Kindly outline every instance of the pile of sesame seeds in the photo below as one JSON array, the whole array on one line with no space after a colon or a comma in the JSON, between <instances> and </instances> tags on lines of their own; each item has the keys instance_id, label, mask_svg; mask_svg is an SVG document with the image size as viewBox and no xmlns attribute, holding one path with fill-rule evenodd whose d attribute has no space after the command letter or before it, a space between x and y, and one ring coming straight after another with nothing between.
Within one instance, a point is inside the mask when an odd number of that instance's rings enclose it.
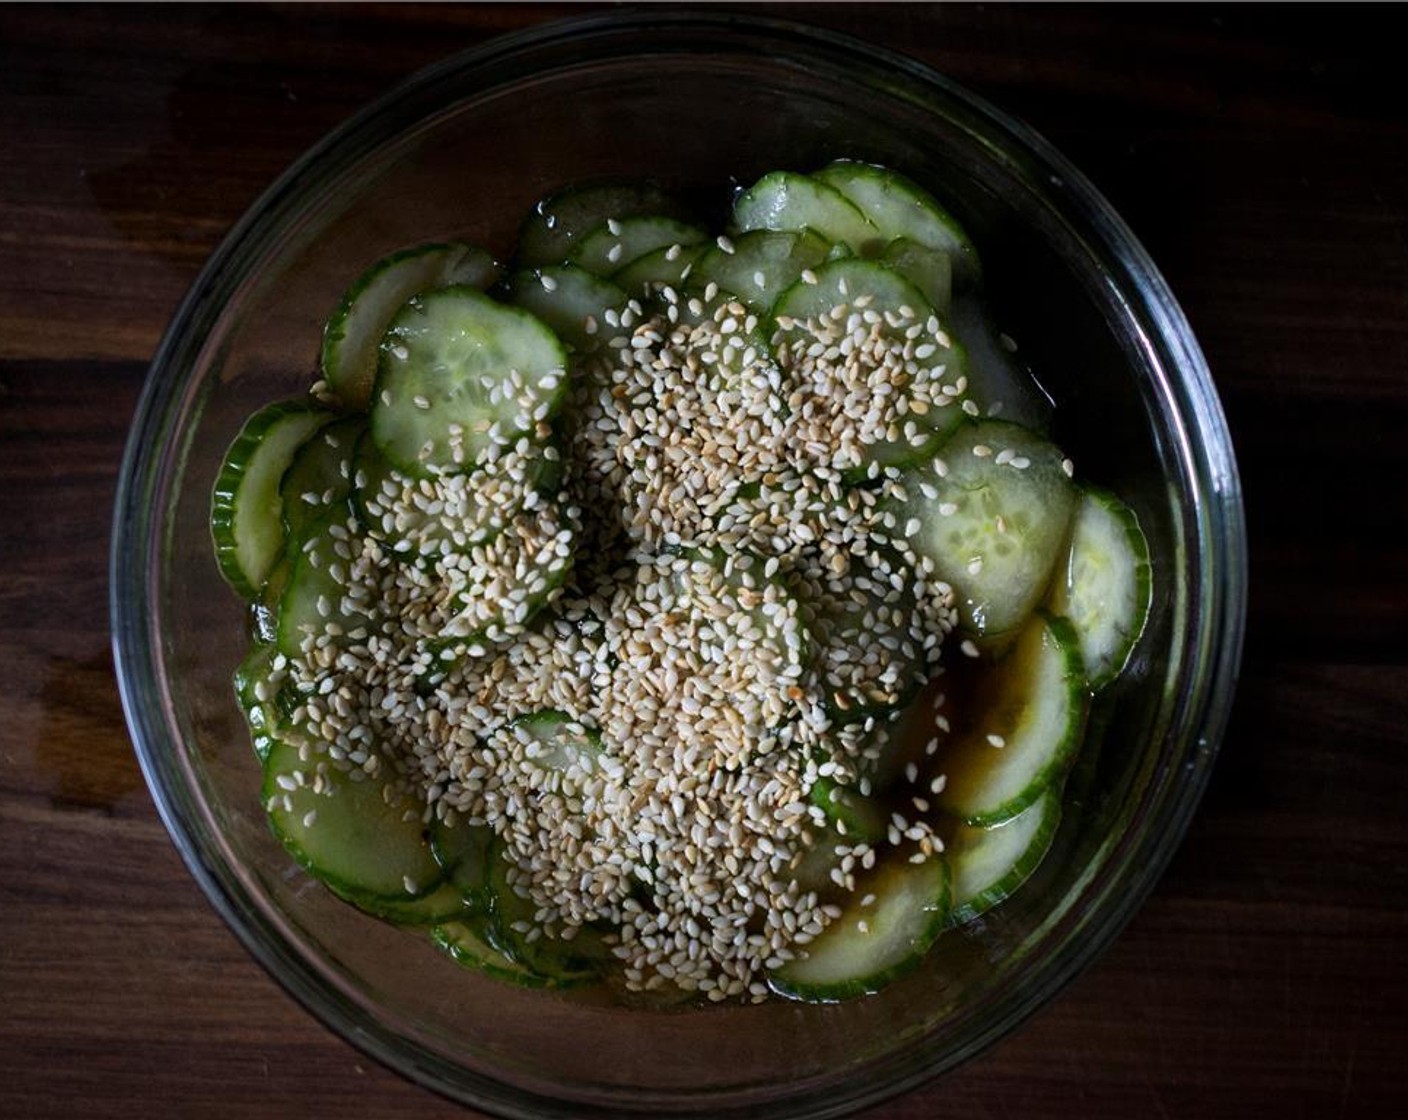
<instances>
[{"instance_id":1,"label":"pile of sesame seeds","mask_svg":"<svg viewBox=\"0 0 1408 1120\"><path fill-rule=\"evenodd\" d=\"M863 294L816 317L779 321L773 338L748 308L711 288L689 297L666 287L649 314L637 302L604 318L611 337L572 367L560 493L542 495L532 468L550 442L506 445L477 473L354 480L371 511L369 532L338 524L334 549L344 599L319 611L328 622L274 668L304 698L296 717L319 730L333 764L385 782L388 800L413 791L438 818L492 827L510 864L508 881L534 910L522 936L572 941L585 926L604 928L627 988L650 991L669 984L716 999L767 997L766 974L806 950L878 860L927 858L943 847L922 816L892 815L883 842L857 842L814 795L822 780L866 793L889 732L886 717L935 674L954 617L952 591L894 529L883 486L855 487L856 472L892 484L900 471L881 462L883 449L929 441L936 414L963 407L963 379L942 360L949 344L934 317L905 308L878 312ZM581 750L545 749L523 721L556 712ZM799 869L825 846L826 886L799 881Z\"/></svg>"}]
</instances>

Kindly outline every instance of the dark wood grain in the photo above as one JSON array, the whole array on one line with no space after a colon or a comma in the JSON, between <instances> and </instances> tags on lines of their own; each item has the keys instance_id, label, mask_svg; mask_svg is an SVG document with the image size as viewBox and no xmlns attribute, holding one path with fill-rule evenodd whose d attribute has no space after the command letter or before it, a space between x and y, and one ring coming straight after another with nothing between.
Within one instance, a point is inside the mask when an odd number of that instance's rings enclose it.
<instances>
[{"instance_id":1,"label":"dark wood grain","mask_svg":"<svg viewBox=\"0 0 1408 1120\"><path fill-rule=\"evenodd\" d=\"M1207 797L1170 869L1112 951L1018 1033L958 1073L869 1114L876 1120L928 1117L1304 1117L1399 1115L1408 1104L1408 813L1408 577L1408 128L1392 11L1357 8L862 6L788 8L787 12L918 55L1030 122L1070 155L1114 201L1159 262L1198 331L1230 417L1243 471L1253 556L1247 657L1231 727ZM377 1066L315 1022L255 965L206 903L166 839L126 739L108 652L106 550L116 468L145 365L175 304L218 239L270 179L334 123L420 66L500 32L562 14L548 6L238 7L0 7L0 771L0 1117L464 1116L465 1112Z\"/></svg>"}]
</instances>

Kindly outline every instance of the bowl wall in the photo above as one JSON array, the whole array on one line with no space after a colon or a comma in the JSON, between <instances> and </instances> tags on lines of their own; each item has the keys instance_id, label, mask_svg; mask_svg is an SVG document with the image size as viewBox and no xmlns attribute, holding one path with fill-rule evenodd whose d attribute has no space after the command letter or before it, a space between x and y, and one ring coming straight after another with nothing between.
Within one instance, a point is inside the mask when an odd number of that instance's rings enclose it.
<instances>
[{"instance_id":1,"label":"bowl wall","mask_svg":"<svg viewBox=\"0 0 1408 1120\"><path fill-rule=\"evenodd\" d=\"M1079 175L1035 137L917 65L831 37L752 20L655 18L643 21L591 20L508 39L424 73L343 127L288 173L244 220L201 277L158 354L131 438L116 518L113 595L115 642L129 722L158 806L192 871L246 944L292 992L352 1041L441 1091L506 1114L834 1115L890 1094L955 1064L1000 1036L1086 964L1129 917L1164 865L1200 792L1224 718L1240 646L1242 570L1241 515L1230 445L1205 367L1178 309L1132 237ZM806 169L843 155L897 166L952 206L980 246L994 311L1056 403L1056 437L1086 477L1118 492L1136 508L1155 556L1154 611L1130 674L1098 704L1055 848L1035 879L1012 902L942 941L917 974L874 998L836 1006L780 1003L676 1012L624 1008L511 989L454 966L426 942L358 914L298 871L265 825L257 768L229 683L246 645L241 605L222 583L209 548L208 497L222 454L246 417L264 402L302 394L313 379L321 327L346 284L379 255L411 243L461 237L506 255L528 206L553 187L599 176L651 176L708 204L721 222L731 188L775 167Z\"/></svg>"}]
</instances>

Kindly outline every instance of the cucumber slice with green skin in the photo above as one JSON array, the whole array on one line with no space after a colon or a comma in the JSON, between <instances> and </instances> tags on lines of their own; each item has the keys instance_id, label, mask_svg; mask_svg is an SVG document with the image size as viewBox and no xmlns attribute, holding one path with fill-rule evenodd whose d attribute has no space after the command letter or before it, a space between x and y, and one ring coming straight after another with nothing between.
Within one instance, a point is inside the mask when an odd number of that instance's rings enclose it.
<instances>
[{"instance_id":1,"label":"cucumber slice with green skin","mask_svg":"<svg viewBox=\"0 0 1408 1120\"><path fill-rule=\"evenodd\" d=\"M1047 853L1055 836L1061 815L1060 797L1054 788L1049 788L1034 803L1008 821L984 828L960 826L947 843L946 850L953 876L953 905L950 921L956 925L971 921L1012 895L1030 877Z\"/></svg>"},{"instance_id":2,"label":"cucumber slice with green skin","mask_svg":"<svg viewBox=\"0 0 1408 1120\"><path fill-rule=\"evenodd\" d=\"M913 465L925 461L964 420L961 401L966 356L946 331L917 287L894 270L876 261L848 258L831 261L787 289L773 309L773 346L805 391L823 396L832 382L831 366L816 365L818 382L809 386L807 372L815 363L805 356L817 343L817 329L826 319L838 342L851 343L858 331L866 338L874 334L897 349L889 382L900 389L884 437L864 446L865 464L845 470L846 482L857 485L880 469ZM875 395L868 383L853 405L860 408ZM863 322L865 315L881 316L877 322ZM905 411L900 414L898 400L905 402Z\"/></svg>"},{"instance_id":3,"label":"cucumber slice with green skin","mask_svg":"<svg viewBox=\"0 0 1408 1120\"><path fill-rule=\"evenodd\" d=\"M563 473L562 451L555 440L538 446L521 440L521 446L489 462L470 475L450 474L422 478L399 470L390 464L367 432L355 448L353 505L361 524L370 536L389 543L393 552L403 559L438 556L493 541L525 508L539 504L557 492Z\"/></svg>"},{"instance_id":4,"label":"cucumber slice with green skin","mask_svg":"<svg viewBox=\"0 0 1408 1120\"><path fill-rule=\"evenodd\" d=\"M281 480L301 446L336 415L330 412L301 402L278 402L259 410L246 422L226 453L212 493L210 524L217 562L230 585L247 600L255 600L285 549L286 537L282 516Z\"/></svg>"},{"instance_id":5,"label":"cucumber slice with green skin","mask_svg":"<svg viewBox=\"0 0 1408 1120\"><path fill-rule=\"evenodd\" d=\"M810 802L823 810L842 842L852 845L859 843L878 844L885 839L889 823L887 814L878 802L827 778L820 778L812 786L809 796Z\"/></svg>"},{"instance_id":6,"label":"cucumber slice with green skin","mask_svg":"<svg viewBox=\"0 0 1408 1120\"><path fill-rule=\"evenodd\" d=\"M471 918L440 923L431 932L432 941L458 963L499 981L530 988L550 988L558 986L551 978L539 974L516 961L490 943L486 931L487 918Z\"/></svg>"},{"instance_id":7,"label":"cucumber slice with green skin","mask_svg":"<svg viewBox=\"0 0 1408 1120\"><path fill-rule=\"evenodd\" d=\"M693 273L694 262L709 248L705 243L678 247L670 246L655 250L640 257L612 276L612 282L629 294L640 299L652 298L662 287L680 288Z\"/></svg>"},{"instance_id":8,"label":"cucumber slice with green skin","mask_svg":"<svg viewBox=\"0 0 1408 1120\"><path fill-rule=\"evenodd\" d=\"M510 731L525 747L525 760L541 773L539 787L542 792L560 793L570 796L579 791L583 780L589 778L599 766L603 748L600 733L560 711L546 710L519 718L510 726Z\"/></svg>"},{"instance_id":9,"label":"cucumber slice with green skin","mask_svg":"<svg viewBox=\"0 0 1408 1120\"><path fill-rule=\"evenodd\" d=\"M940 448L935 460L902 476L890 497L895 545L931 563L938 577L953 586L963 626L978 637L1000 637L1020 626L1044 596L1065 545L1078 494L1063 465L1066 461L1058 448L1018 425L989 420L967 425Z\"/></svg>"},{"instance_id":10,"label":"cucumber slice with green skin","mask_svg":"<svg viewBox=\"0 0 1408 1120\"><path fill-rule=\"evenodd\" d=\"M330 423L310 437L298 450L283 477L280 488L282 517L288 540L295 540L304 536L311 525L324 516L329 509L345 505L352 491L352 465L356 447L366 428L366 417L358 415Z\"/></svg>"},{"instance_id":11,"label":"cucumber slice with green skin","mask_svg":"<svg viewBox=\"0 0 1408 1120\"><path fill-rule=\"evenodd\" d=\"M959 293L952 299L948 319L949 330L967 354L966 372L968 379L967 395L971 404L965 405L975 417L999 417L1043 434L1050 433L1055 406L1011 347L1014 343L999 330L981 302L972 293Z\"/></svg>"},{"instance_id":12,"label":"cucumber slice with green skin","mask_svg":"<svg viewBox=\"0 0 1408 1120\"><path fill-rule=\"evenodd\" d=\"M1026 624L1009 650L981 674L965 708L955 713L953 731L935 761L947 778L936 800L937 807L971 825L987 827L1008 820L1035 802L1065 773L1079 746L1089 699L1075 634L1066 620L1039 612Z\"/></svg>"},{"instance_id":13,"label":"cucumber slice with green skin","mask_svg":"<svg viewBox=\"0 0 1408 1120\"><path fill-rule=\"evenodd\" d=\"M502 305L472 287L454 286L412 297L392 321L384 336L370 416L370 433L387 459L401 470L415 474L468 471L550 422L566 395L566 353L555 334L537 318L519 308Z\"/></svg>"},{"instance_id":14,"label":"cucumber slice with green skin","mask_svg":"<svg viewBox=\"0 0 1408 1120\"><path fill-rule=\"evenodd\" d=\"M753 553L706 548L682 552L675 568L676 609L694 611L711 619L718 657L738 657L753 649L782 679L799 678L812 655L811 641L802 619L803 607L780 574L768 575L765 558Z\"/></svg>"},{"instance_id":15,"label":"cucumber slice with green skin","mask_svg":"<svg viewBox=\"0 0 1408 1120\"><path fill-rule=\"evenodd\" d=\"M1147 542L1132 511L1111 494L1088 488L1082 497L1072 525L1070 552L1064 568L1054 583L1049 601L1051 610L1068 618L1076 633L1086 674L1093 691L1105 687L1122 672L1147 620L1151 598L1151 572Z\"/></svg>"},{"instance_id":16,"label":"cucumber slice with green skin","mask_svg":"<svg viewBox=\"0 0 1408 1120\"><path fill-rule=\"evenodd\" d=\"M531 313L552 329L565 346L580 354L596 351L624 332L619 319L627 309L631 297L621 287L574 264L564 264L517 272L511 276L506 285L510 300Z\"/></svg>"},{"instance_id":17,"label":"cucumber slice with green skin","mask_svg":"<svg viewBox=\"0 0 1408 1120\"><path fill-rule=\"evenodd\" d=\"M903 175L890 169L855 161L840 160L813 174L816 180L838 191L860 210L886 241L901 237L952 254L955 280L960 287L973 287L980 275L978 255L962 226L927 192Z\"/></svg>"},{"instance_id":18,"label":"cucumber slice with green skin","mask_svg":"<svg viewBox=\"0 0 1408 1120\"><path fill-rule=\"evenodd\" d=\"M792 880L796 882L799 893L814 892L821 896L828 897L837 891L838 885L832 877L833 870L838 870L842 859L835 850L838 846L847 847L853 846L857 842L848 836L842 836L831 826L817 833L811 846L805 849L794 863L790 872Z\"/></svg>"},{"instance_id":19,"label":"cucumber slice with green skin","mask_svg":"<svg viewBox=\"0 0 1408 1120\"><path fill-rule=\"evenodd\" d=\"M443 882L421 897L403 899L353 894L343 894L333 887L334 892L366 913L398 925L417 926L430 926L442 922L467 916L472 912L459 888L452 883Z\"/></svg>"},{"instance_id":20,"label":"cucumber slice with green skin","mask_svg":"<svg viewBox=\"0 0 1408 1120\"><path fill-rule=\"evenodd\" d=\"M683 246L701 244L708 239L708 232L701 227L660 215L641 215L633 217L611 218L583 235L576 241L569 257L570 262L598 276L611 278L643 255L675 245Z\"/></svg>"},{"instance_id":21,"label":"cucumber slice with green skin","mask_svg":"<svg viewBox=\"0 0 1408 1120\"><path fill-rule=\"evenodd\" d=\"M449 883L457 889L465 906L478 912L487 912L489 901L488 877L490 852L494 841L493 830L484 825L473 825L461 819L450 825L435 817L430 826L430 840L433 854L445 872Z\"/></svg>"},{"instance_id":22,"label":"cucumber slice with green skin","mask_svg":"<svg viewBox=\"0 0 1408 1120\"><path fill-rule=\"evenodd\" d=\"M814 662L827 712L835 724L848 724L891 713L906 705L928 677L924 630L916 625L915 572L891 551L877 547L858 553L824 540L802 554L807 558L787 572L786 583L801 605L801 613L815 653Z\"/></svg>"},{"instance_id":23,"label":"cucumber slice with green skin","mask_svg":"<svg viewBox=\"0 0 1408 1120\"><path fill-rule=\"evenodd\" d=\"M570 941L544 934L533 903L515 890L509 879L509 864L500 845L496 843L489 858L489 885L492 902L492 914L485 933L491 944L498 947L511 959L534 972L549 979L554 986L570 987L593 983L600 978L600 968L606 951L603 943L584 928Z\"/></svg>"},{"instance_id":24,"label":"cucumber slice with green skin","mask_svg":"<svg viewBox=\"0 0 1408 1120\"><path fill-rule=\"evenodd\" d=\"M449 285L466 285L485 290L498 280L498 266L485 250L464 243L425 245L398 251L374 263L344 294L325 329L321 355L322 376L346 408L359 411L368 408L377 370L378 346L391 321L411 296Z\"/></svg>"},{"instance_id":25,"label":"cucumber slice with green skin","mask_svg":"<svg viewBox=\"0 0 1408 1120\"><path fill-rule=\"evenodd\" d=\"M642 182L608 182L566 188L539 201L521 227L513 264L521 269L562 263L567 260L580 239L607 221L645 215L661 215L682 219L688 216L675 198L654 184Z\"/></svg>"},{"instance_id":26,"label":"cucumber slice with green skin","mask_svg":"<svg viewBox=\"0 0 1408 1120\"><path fill-rule=\"evenodd\" d=\"M360 550L355 523L347 513L335 509L311 526L305 539L295 543L288 578L279 601L276 642L277 650L293 660L301 657L304 645L332 632L329 623L341 629L334 637L336 643L348 642L358 632L370 632L374 625L370 616L358 610L348 610L346 574L350 556L356 556Z\"/></svg>"},{"instance_id":27,"label":"cucumber slice with green skin","mask_svg":"<svg viewBox=\"0 0 1408 1120\"><path fill-rule=\"evenodd\" d=\"M879 259L918 288L938 315L946 318L952 302L952 259L950 253L921 244L907 238L897 238L887 245Z\"/></svg>"},{"instance_id":28,"label":"cucumber slice with green skin","mask_svg":"<svg viewBox=\"0 0 1408 1120\"><path fill-rule=\"evenodd\" d=\"M713 281L723 290L735 296L760 316L768 313L784 292L799 280L803 269L816 269L827 261L832 246L825 238L809 230L797 231L754 230L743 234L731 242L731 252L716 244L702 252L690 274L691 285L699 287Z\"/></svg>"},{"instance_id":29,"label":"cucumber slice with green skin","mask_svg":"<svg viewBox=\"0 0 1408 1120\"><path fill-rule=\"evenodd\" d=\"M269 684L271 664L275 652L271 645L261 644L253 647L234 673L234 685L237 699L250 733L252 745L256 755L261 761L265 760L273 746L278 724L277 711Z\"/></svg>"},{"instance_id":30,"label":"cucumber slice with green skin","mask_svg":"<svg viewBox=\"0 0 1408 1120\"><path fill-rule=\"evenodd\" d=\"M287 740L277 739L265 761L262 797L274 832L301 866L342 895L368 907L416 900L439 886L444 874L432 855L421 821L424 806L416 796L388 787L384 778L368 776L363 770L344 769L328 758L302 760L300 748Z\"/></svg>"},{"instance_id":31,"label":"cucumber slice with green skin","mask_svg":"<svg viewBox=\"0 0 1408 1120\"><path fill-rule=\"evenodd\" d=\"M914 864L900 857L879 866L871 877L859 884L841 915L830 923L816 939L802 949L806 954L769 973L769 986L778 994L807 1001L832 1002L878 992L916 967L947 924L950 894L949 872L944 858L936 856Z\"/></svg>"},{"instance_id":32,"label":"cucumber slice with green skin","mask_svg":"<svg viewBox=\"0 0 1408 1120\"><path fill-rule=\"evenodd\" d=\"M785 231L813 230L831 242L844 243L860 254L879 240L888 240L847 197L832 187L801 173L781 171L767 174L735 200L732 216L733 227L741 232L759 229Z\"/></svg>"}]
</instances>

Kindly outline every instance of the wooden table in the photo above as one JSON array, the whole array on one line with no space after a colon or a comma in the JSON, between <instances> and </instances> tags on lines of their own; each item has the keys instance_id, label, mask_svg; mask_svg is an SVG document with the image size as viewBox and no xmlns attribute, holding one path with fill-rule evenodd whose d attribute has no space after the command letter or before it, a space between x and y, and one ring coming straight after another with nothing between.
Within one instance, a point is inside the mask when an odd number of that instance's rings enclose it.
<instances>
[{"instance_id":1,"label":"wooden table","mask_svg":"<svg viewBox=\"0 0 1408 1120\"><path fill-rule=\"evenodd\" d=\"M874 1111L871 1117L1304 1117L1401 1115L1408 1102L1408 762L1408 135L1396 23L1369 9L941 7L791 8L791 12L918 55L1031 122L1092 175L1158 260L1201 338L1230 417L1243 471L1253 551L1249 633L1241 692L1211 787L1184 844L1150 900L1106 957L1006 1042L945 1081ZM310 1018L247 956L188 877L156 816L126 736L108 651L108 515L128 420L159 333L207 254L266 183L329 127L416 68L498 32L560 15L548 7L8 7L0 15L0 681L0 1117L461 1117L462 1110L380 1068Z\"/></svg>"}]
</instances>

